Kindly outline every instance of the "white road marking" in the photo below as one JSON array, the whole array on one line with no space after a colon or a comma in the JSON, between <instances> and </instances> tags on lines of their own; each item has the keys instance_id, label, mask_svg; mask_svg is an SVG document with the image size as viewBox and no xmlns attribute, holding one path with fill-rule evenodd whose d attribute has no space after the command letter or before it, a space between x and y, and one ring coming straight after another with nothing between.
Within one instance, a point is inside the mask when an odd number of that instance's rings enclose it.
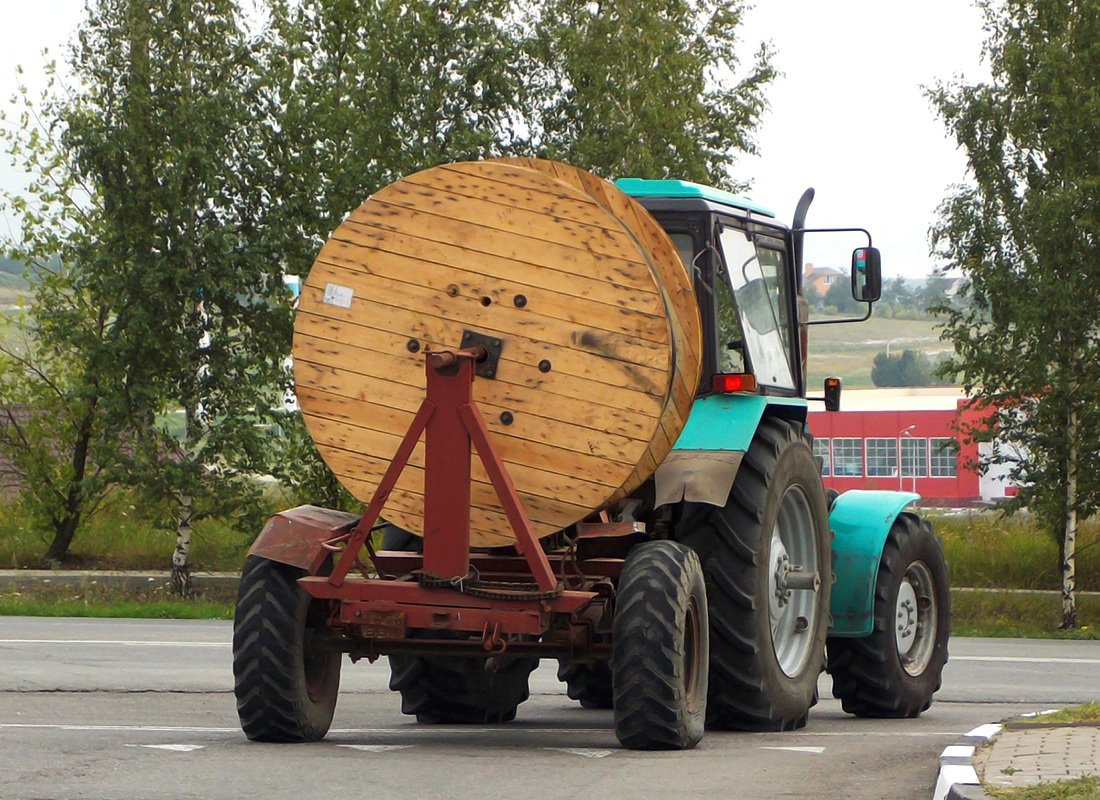
<instances>
[{"instance_id":1,"label":"white road marking","mask_svg":"<svg viewBox=\"0 0 1100 800\"><path fill-rule=\"evenodd\" d=\"M414 745L381 745L359 744L340 744L336 746L345 748L368 752L384 752L397 750L410 749Z\"/></svg>"},{"instance_id":2,"label":"white road marking","mask_svg":"<svg viewBox=\"0 0 1100 800\"><path fill-rule=\"evenodd\" d=\"M0 644L62 645L107 645L130 646L181 647L222 648L231 648L231 642L167 641L111 640L81 640L59 639L0 639Z\"/></svg>"},{"instance_id":3,"label":"white road marking","mask_svg":"<svg viewBox=\"0 0 1100 800\"><path fill-rule=\"evenodd\" d=\"M138 747L171 751L178 752L190 752L204 748L204 745L184 744L139 745L127 744L126 747Z\"/></svg>"},{"instance_id":4,"label":"white road marking","mask_svg":"<svg viewBox=\"0 0 1100 800\"><path fill-rule=\"evenodd\" d=\"M613 755L616 751L603 749L573 748L548 747L543 749L560 752L590 758L602 758Z\"/></svg>"},{"instance_id":5,"label":"white road marking","mask_svg":"<svg viewBox=\"0 0 1100 800\"><path fill-rule=\"evenodd\" d=\"M951 661L997 662L1006 663L1081 664L1100 664L1100 659L1086 658L1027 657L993 656L950 656Z\"/></svg>"},{"instance_id":6,"label":"white road marking","mask_svg":"<svg viewBox=\"0 0 1100 800\"><path fill-rule=\"evenodd\" d=\"M331 729L329 734L342 735L361 735L434 736L441 732L451 732L467 734L479 733L534 734L558 735L563 734L604 734L609 732L609 728L596 727L586 728L528 727L513 725L505 727L478 727L434 725L429 727L417 727L410 725L402 727ZM112 725L45 723L0 723L0 729L35 729L98 732L214 733L241 734L240 727L127 725ZM782 733L783 737L789 739L824 737L931 737L958 736L958 731L852 730L848 731L807 731Z\"/></svg>"},{"instance_id":7,"label":"white road marking","mask_svg":"<svg viewBox=\"0 0 1100 800\"><path fill-rule=\"evenodd\" d=\"M757 749L766 750L787 751L803 753L823 754L827 748L808 746L804 747L792 746L762 746Z\"/></svg>"}]
</instances>

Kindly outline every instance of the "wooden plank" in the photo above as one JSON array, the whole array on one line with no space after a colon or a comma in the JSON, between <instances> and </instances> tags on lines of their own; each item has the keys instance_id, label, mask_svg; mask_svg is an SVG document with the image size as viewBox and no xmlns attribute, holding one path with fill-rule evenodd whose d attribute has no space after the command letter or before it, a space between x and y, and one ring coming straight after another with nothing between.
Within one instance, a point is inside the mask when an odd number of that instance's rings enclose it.
<instances>
[{"instance_id":1,"label":"wooden plank","mask_svg":"<svg viewBox=\"0 0 1100 800\"><path fill-rule=\"evenodd\" d=\"M545 472L552 472L567 478L582 475L586 481L616 488L633 469L638 457L627 458L625 454L618 459L604 458L568 450L539 442L524 442L499 436L495 443L503 460L510 464L524 464ZM404 431L381 432L333 421L308 413L304 413L310 435L318 446L327 445L340 450L387 458L396 452ZM419 463L422 444L417 449L415 463ZM644 447L631 448L636 451L644 451Z\"/></svg>"},{"instance_id":2,"label":"wooden plank","mask_svg":"<svg viewBox=\"0 0 1100 800\"><path fill-rule=\"evenodd\" d=\"M422 298L434 305L451 309L463 304L480 303L485 296L503 307L497 312L519 320L533 318L548 326L560 322L589 327L654 342L664 343L670 340L668 317L658 303L650 303L648 309L627 309L511 282L504 277L493 279L467 271L410 259L367 247L329 241L318 256L317 261L331 268L332 279L363 292L369 292L372 301L406 308L413 299ZM523 295L526 302L522 308L514 306L516 295Z\"/></svg>"},{"instance_id":3,"label":"wooden plank","mask_svg":"<svg viewBox=\"0 0 1100 800\"><path fill-rule=\"evenodd\" d=\"M604 407L558 397L549 402L526 404L514 396L505 394L500 405L477 398L478 406L496 415L505 410L550 420L559 419L567 415L574 425L599 433L646 441L652 437L655 419L650 415L634 414L627 412L608 413ZM391 382L381 383L369 377L352 372L295 360L294 371L297 386L343 397L356 402L369 402L397 409L415 409L424 398L423 388Z\"/></svg>"},{"instance_id":4,"label":"wooden plank","mask_svg":"<svg viewBox=\"0 0 1100 800\"><path fill-rule=\"evenodd\" d=\"M576 449L587 454L614 460L620 459L623 453L646 447L647 441L608 434L557 420L535 417L529 414L509 412L513 422L504 425L500 416L504 409L490 404L477 404L493 435L522 441L533 440L545 442L564 449ZM298 394L300 403L305 403L311 414L351 425L377 430L404 432L408 427L420 403L410 403L400 408L364 401L355 400L303 386Z\"/></svg>"},{"instance_id":5,"label":"wooden plank","mask_svg":"<svg viewBox=\"0 0 1100 800\"><path fill-rule=\"evenodd\" d=\"M463 247L469 252L530 263L535 261L549 268L564 272L598 276L624 286L643 291L654 289L652 277L641 269L639 257L622 257L556 242L535 241L518 233L477 226L428 213L370 201L362 206L333 233L333 237L344 240L352 233L389 232L418 236Z\"/></svg>"},{"instance_id":6,"label":"wooden plank","mask_svg":"<svg viewBox=\"0 0 1100 800\"><path fill-rule=\"evenodd\" d=\"M483 307L479 302L464 302L450 310L439 303L431 304L426 301L415 309L361 300L348 309L322 301L325 290L326 278L334 276L329 265L320 263L312 271L320 285L308 283L301 288L299 309L332 320L362 324L369 321L371 327L419 339L449 342L453 347L459 344L462 330L470 328L489 335L498 334L502 337L521 336L534 343L542 343L552 354L555 350L566 349L646 367L664 372L670 369L673 354L668 342L654 342L591 328L582 325L552 324L529 317L502 316L497 309ZM455 316L459 307L463 316Z\"/></svg>"},{"instance_id":7,"label":"wooden plank","mask_svg":"<svg viewBox=\"0 0 1100 800\"><path fill-rule=\"evenodd\" d=\"M502 360L493 380L484 380L476 383L475 398L500 404L500 398L505 395L534 401L533 394L548 394L547 402L552 404L560 397L589 402L614 411L627 410L659 418L664 406L664 397L659 393L663 387L652 383L632 388L601 385L596 398L591 381L551 371L544 373L534 364ZM346 370L387 382L394 381L416 386L423 382L423 357L404 348L398 353L388 353L331 342L321 339L301 337L294 341L293 359Z\"/></svg>"},{"instance_id":8,"label":"wooden plank","mask_svg":"<svg viewBox=\"0 0 1100 800\"><path fill-rule=\"evenodd\" d=\"M597 356L590 351L571 348L556 348L552 362L552 369L597 383L618 386L637 381L643 386L646 381L658 385L668 378L668 372L609 357ZM333 320L300 310L294 325L301 333L324 340L392 352L408 346L409 336L365 325ZM505 360L523 363L537 363L547 355L545 343L526 337L509 334L504 352ZM416 340L423 349L429 346L436 349L455 346L459 342L431 338ZM495 335L504 335L503 331L488 331ZM365 317L364 322L373 322L373 317Z\"/></svg>"}]
</instances>

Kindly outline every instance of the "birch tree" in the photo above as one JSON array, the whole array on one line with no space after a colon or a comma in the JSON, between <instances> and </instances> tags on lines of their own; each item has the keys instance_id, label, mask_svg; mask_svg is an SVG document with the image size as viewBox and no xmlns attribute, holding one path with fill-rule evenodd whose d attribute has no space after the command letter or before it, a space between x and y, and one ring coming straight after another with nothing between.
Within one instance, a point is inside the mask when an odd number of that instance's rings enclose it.
<instances>
[{"instance_id":1,"label":"birch tree","mask_svg":"<svg viewBox=\"0 0 1100 800\"><path fill-rule=\"evenodd\" d=\"M1061 628L1076 626L1075 555L1080 521L1096 512L1100 501L1100 406L1095 392L1100 380L1100 114L1100 0L981 0L987 35L984 52L993 76L987 83L966 84L960 81L938 86L930 94L935 107L968 159L968 177L944 202L932 234L935 252L969 279L969 304L938 309L947 316L943 336L954 345L955 356L946 369L956 375L983 416L965 432L978 441L1002 440L1017 446L998 448L981 466L1006 462L1013 480L1024 487L1010 508L1030 507L1059 543L1062 579Z\"/></svg>"}]
</instances>

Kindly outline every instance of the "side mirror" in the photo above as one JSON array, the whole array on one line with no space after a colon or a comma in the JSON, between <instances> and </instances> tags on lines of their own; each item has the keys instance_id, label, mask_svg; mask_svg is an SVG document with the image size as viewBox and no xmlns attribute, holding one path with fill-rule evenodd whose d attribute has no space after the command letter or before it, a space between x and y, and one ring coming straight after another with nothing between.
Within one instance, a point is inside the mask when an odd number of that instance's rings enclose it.
<instances>
[{"instance_id":1,"label":"side mirror","mask_svg":"<svg viewBox=\"0 0 1100 800\"><path fill-rule=\"evenodd\" d=\"M878 249L871 247L856 248L852 254L851 281L852 296L855 300L863 302L873 302L880 299L882 283L881 276L881 257Z\"/></svg>"},{"instance_id":2,"label":"side mirror","mask_svg":"<svg viewBox=\"0 0 1100 800\"><path fill-rule=\"evenodd\" d=\"M837 377L833 377L824 379L824 403L826 411L831 412L836 412L840 410L840 403L842 384L841 379Z\"/></svg>"}]
</instances>

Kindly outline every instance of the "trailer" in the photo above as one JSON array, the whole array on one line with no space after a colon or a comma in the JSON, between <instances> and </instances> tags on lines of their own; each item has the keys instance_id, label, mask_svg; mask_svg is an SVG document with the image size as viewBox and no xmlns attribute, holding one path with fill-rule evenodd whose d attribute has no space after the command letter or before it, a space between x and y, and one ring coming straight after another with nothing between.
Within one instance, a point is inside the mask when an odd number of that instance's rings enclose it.
<instances>
[{"instance_id":1,"label":"trailer","mask_svg":"<svg viewBox=\"0 0 1100 800\"><path fill-rule=\"evenodd\" d=\"M387 658L403 710L423 723L501 723L514 719L539 658L557 659L569 697L590 708L613 709L616 738L628 749L688 749L700 742L706 728L775 732L805 726L824 669L846 712L863 717L916 717L930 706L947 658L949 611L946 563L930 524L910 509L918 495L891 491L825 492L805 420L809 401L839 409L841 382L829 378L818 399L806 393L807 307L800 288L808 238L853 233L863 238L852 253L852 293L869 314L881 291L881 259L866 230L806 228L812 189L802 196L790 227L744 197L682 181L621 179L614 185L567 165L530 158L447 164L408 176L371 197L333 232L303 286L295 324L294 365L298 400L319 451L346 487L366 505L362 515L304 506L273 515L253 545L243 571L234 625L234 688L243 731L252 740L303 742L324 738L333 717L343 660Z\"/></svg>"}]
</instances>

